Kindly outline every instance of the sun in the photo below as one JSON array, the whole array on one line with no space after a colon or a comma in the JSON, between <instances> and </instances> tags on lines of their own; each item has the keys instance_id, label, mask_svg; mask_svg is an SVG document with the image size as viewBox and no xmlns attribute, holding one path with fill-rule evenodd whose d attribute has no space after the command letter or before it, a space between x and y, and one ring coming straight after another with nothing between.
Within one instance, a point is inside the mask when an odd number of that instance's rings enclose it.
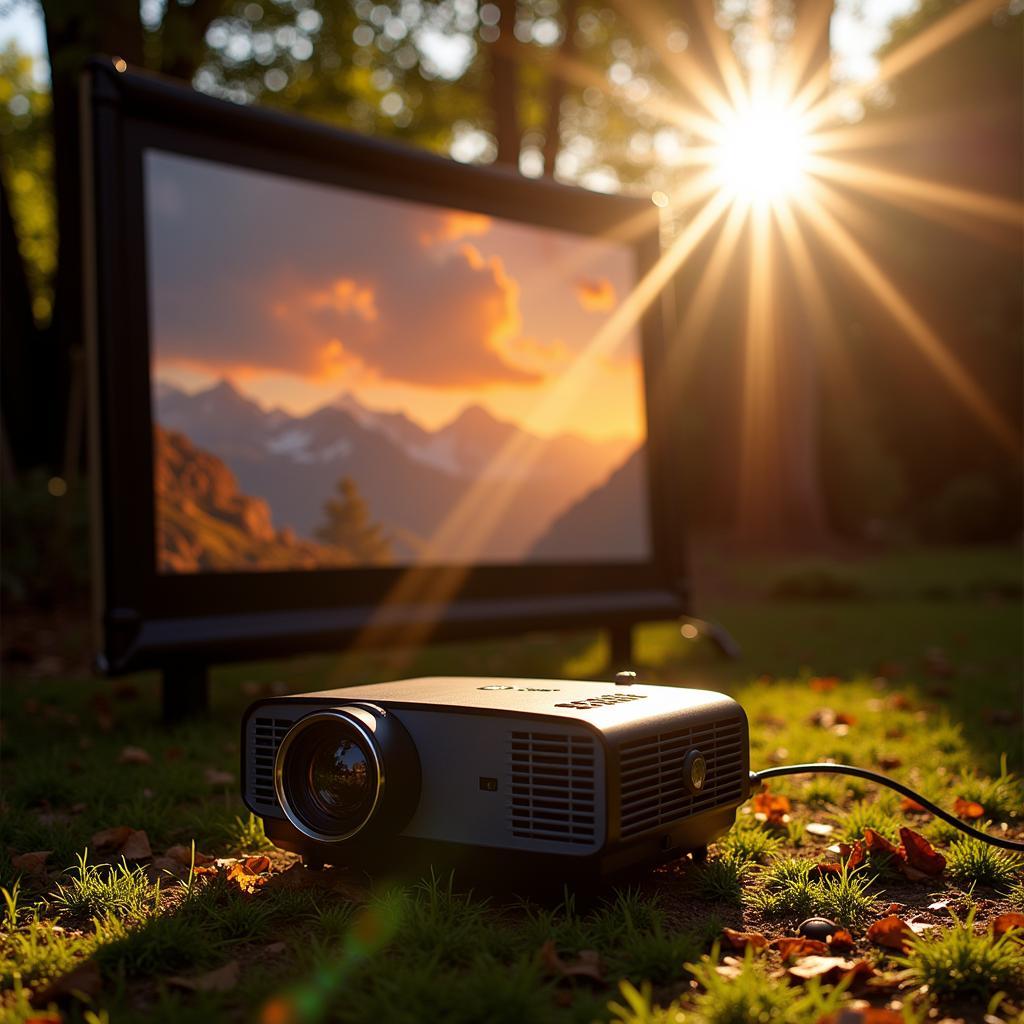
<instances>
[{"instance_id":1,"label":"sun","mask_svg":"<svg viewBox=\"0 0 1024 1024\"><path fill-rule=\"evenodd\" d=\"M744 109L735 111L722 121L714 149L713 166L719 186L736 200L751 203L772 203L796 196L802 189L805 181L809 151L809 135L801 117L796 110L779 100L764 98L752 100Z\"/></svg>"}]
</instances>

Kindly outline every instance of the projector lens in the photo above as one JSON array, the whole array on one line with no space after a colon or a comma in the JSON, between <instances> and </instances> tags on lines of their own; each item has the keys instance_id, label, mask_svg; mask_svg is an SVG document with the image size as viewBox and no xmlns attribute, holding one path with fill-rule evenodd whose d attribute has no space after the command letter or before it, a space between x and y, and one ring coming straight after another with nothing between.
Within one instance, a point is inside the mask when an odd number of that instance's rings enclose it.
<instances>
[{"instance_id":1,"label":"projector lens","mask_svg":"<svg viewBox=\"0 0 1024 1024\"><path fill-rule=\"evenodd\" d=\"M339 710L313 714L301 720L288 732L278 752L275 769L275 782L282 809L295 827L311 838L332 842L350 838L360 831L373 817L383 786L381 759L372 732L355 713Z\"/></svg>"}]
</instances>

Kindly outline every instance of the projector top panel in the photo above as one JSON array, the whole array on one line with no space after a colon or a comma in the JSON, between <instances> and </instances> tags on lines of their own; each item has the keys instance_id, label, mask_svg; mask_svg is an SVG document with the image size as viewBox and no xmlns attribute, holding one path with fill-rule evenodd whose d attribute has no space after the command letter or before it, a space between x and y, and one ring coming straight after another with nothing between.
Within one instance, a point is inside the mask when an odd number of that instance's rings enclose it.
<instances>
[{"instance_id":1,"label":"projector top panel","mask_svg":"<svg viewBox=\"0 0 1024 1024\"><path fill-rule=\"evenodd\" d=\"M431 706L437 710L537 715L585 722L601 731L614 732L642 723L650 727L659 717L676 721L682 713L688 718L718 717L730 711L742 717L740 707L729 697L712 691L635 683L482 677L427 677L386 683L350 687L281 698L288 701L303 700L336 703L364 700L382 704Z\"/></svg>"}]
</instances>

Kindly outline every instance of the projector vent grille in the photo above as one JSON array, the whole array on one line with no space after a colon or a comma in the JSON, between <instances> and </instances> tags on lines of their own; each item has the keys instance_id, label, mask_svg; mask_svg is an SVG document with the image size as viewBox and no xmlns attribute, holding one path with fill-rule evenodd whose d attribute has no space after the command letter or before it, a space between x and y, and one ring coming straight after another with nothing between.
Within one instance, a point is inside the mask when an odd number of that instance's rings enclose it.
<instances>
[{"instance_id":1,"label":"projector vent grille","mask_svg":"<svg viewBox=\"0 0 1024 1024\"><path fill-rule=\"evenodd\" d=\"M741 719L730 718L691 728L682 728L626 743L620 748L621 806L620 835L624 838L685 818L721 805L740 802L747 769ZM690 793L684 786L682 778L683 762L687 752L699 749L708 764L704 788L697 794Z\"/></svg>"},{"instance_id":2,"label":"projector vent grille","mask_svg":"<svg viewBox=\"0 0 1024 1024\"><path fill-rule=\"evenodd\" d=\"M286 733L293 723L290 719L263 717L256 717L253 728L250 795L254 804L274 810L278 809L278 802L275 795L273 777L276 752Z\"/></svg>"},{"instance_id":3,"label":"projector vent grille","mask_svg":"<svg viewBox=\"0 0 1024 1024\"><path fill-rule=\"evenodd\" d=\"M508 821L512 833L515 837L591 846L595 841L595 759L594 740L589 736L560 733L513 731L510 735L507 763L510 775Z\"/></svg>"}]
</instances>

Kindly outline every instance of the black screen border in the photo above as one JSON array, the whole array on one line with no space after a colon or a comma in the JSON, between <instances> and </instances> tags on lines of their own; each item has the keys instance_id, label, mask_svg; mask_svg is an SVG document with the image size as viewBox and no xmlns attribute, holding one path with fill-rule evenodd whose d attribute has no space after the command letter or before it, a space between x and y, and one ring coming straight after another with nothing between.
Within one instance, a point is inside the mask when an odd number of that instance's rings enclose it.
<instances>
[{"instance_id":1,"label":"black screen border","mask_svg":"<svg viewBox=\"0 0 1024 1024\"><path fill-rule=\"evenodd\" d=\"M644 199L598 194L501 170L470 166L277 112L225 103L140 71L117 72L111 60L91 60L83 85L83 162L86 324L90 377L90 452L93 505L94 603L101 669L113 673L188 661L218 662L342 648L356 640L380 647L412 630L418 641L469 638L545 628L620 625L689 612L688 576L683 546L681 472L685 463L677 442L675 390L665 375L674 361L666 359L662 301L650 303L640 321L645 390L650 558L639 563L589 562L165 574L157 572L143 154L150 149L578 233L606 236L631 225L639 279L660 257L658 209ZM416 576L415 594L429 593L458 577L458 597L442 605L418 602L381 604L411 572Z\"/></svg>"}]
</instances>

